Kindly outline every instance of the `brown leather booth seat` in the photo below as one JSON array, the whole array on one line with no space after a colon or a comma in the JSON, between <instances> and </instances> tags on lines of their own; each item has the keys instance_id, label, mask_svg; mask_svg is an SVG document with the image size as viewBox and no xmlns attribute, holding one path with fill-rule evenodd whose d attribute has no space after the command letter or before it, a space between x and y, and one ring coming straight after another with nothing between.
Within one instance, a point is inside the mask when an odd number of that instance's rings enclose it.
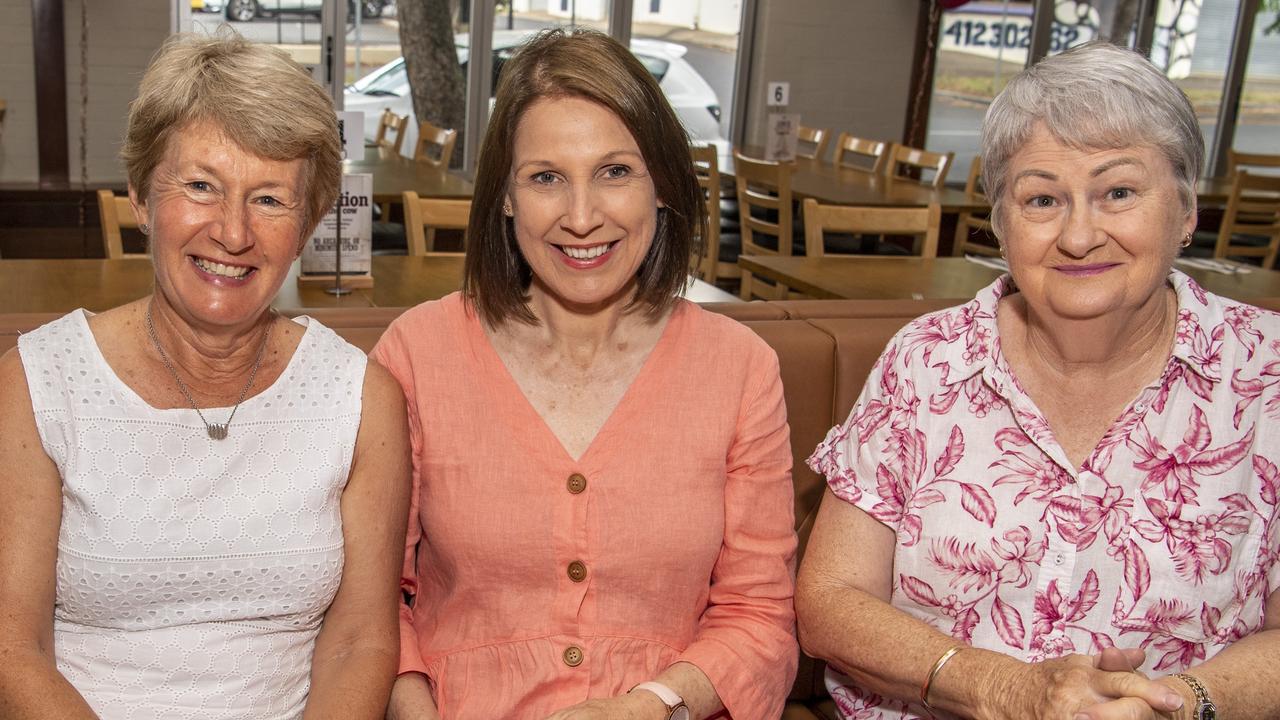
<instances>
[{"instance_id":1,"label":"brown leather booth seat","mask_svg":"<svg viewBox=\"0 0 1280 720\"><path fill-rule=\"evenodd\" d=\"M802 554L824 489L824 481L804 465L807 458L832 425L846 418L871 368L892 335L914 317L955 304L950 301L815 300L709 304L704 307L740 320L764 338L778 354L791 433L796 526ZM366 351L372 348L386 325L402 311L394 308L360 309L311 310L311 315ZM837 719L834 706L824 690L821 664L802 657L799 673L783 718L787 720ZM0 354L16 344L17 335L58 317L51 314L0 314ZM1264 307L1280 310L1280 302L1262 303Z\"/></svg>"}]
</instances>

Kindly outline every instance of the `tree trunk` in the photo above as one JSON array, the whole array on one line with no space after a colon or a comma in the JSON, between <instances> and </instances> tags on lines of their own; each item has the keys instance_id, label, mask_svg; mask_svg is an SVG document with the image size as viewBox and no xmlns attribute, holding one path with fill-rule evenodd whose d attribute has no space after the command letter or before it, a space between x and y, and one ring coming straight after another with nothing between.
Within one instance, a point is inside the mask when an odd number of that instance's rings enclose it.
<instances>
[{"instance_id":1,"label":"tree trunk","mask_svg":"<svg viewBox=\"0 0 1280 720\"><path fill-rule=\"evenodd\" d=\"M1121 45L1127 44L1137 16L1139 0L1111 0L1100 5L1099 12L1099 39Z\"/></svg>"},{"instance_id":2,"label":"tree trunk","mask_svg":"<svg viewBox=\"0 0 1280 720\"><path fill-rule=\"evenodd\" d=\"M400 39L416 117L419 121L426 120L440 127L458 130L458 147L462 146L465 120L465 77L459 64L452 26L449 0L397 0ZM460 166L463 153L455 149L452 165Z\"/></svg>"}]
</instances>

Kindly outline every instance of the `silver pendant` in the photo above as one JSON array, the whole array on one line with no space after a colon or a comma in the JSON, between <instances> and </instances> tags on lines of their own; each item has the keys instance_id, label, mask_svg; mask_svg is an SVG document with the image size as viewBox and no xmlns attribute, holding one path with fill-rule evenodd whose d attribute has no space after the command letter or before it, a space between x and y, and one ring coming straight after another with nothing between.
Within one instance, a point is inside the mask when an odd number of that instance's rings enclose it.
<instances>
[{"instance_id":1,"label":"silver pendant","mask_svg":"<svg viewBox=\"0 0 1280 720\"><path fill-rule=\"evenodd\" d=\"M217 440L222 440L226 438L228 434L228 428L226 424L211 424L207 426L207 432L210 438Z\"/></svg>"}]
</instances>

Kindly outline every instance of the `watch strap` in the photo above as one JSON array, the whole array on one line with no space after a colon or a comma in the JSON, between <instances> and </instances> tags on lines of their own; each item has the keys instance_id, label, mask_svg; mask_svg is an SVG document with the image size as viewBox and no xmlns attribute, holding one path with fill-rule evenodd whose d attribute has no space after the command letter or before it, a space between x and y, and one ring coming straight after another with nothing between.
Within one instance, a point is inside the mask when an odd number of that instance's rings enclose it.
<instances>
[{"instance_id":1,"label":"watch strap","mask_svg":"<svg viewBox=\"0 0 1280 720\"><path fill-rule=\"evenodd\" d=\"M1174 675L1191 688L1196 699L1196 706L1193 712L1193 720L1217 720L1217 712L1216 707L1203 684L1195 677L1185 672Z\"/></svg>"},{"instance_id":2,"label":"watch strap","mask_svg":"<svg viewBox=\"0 0 1280 720\"><path fill-rule=\"evenodd\" d=\"M668 686L658 682L648 681L639 684L632 688L631 692L638 690L645 690L657 696L666 706L669 713L674 711L685 704L681 696Z\"/></svg>"}]
</instances>

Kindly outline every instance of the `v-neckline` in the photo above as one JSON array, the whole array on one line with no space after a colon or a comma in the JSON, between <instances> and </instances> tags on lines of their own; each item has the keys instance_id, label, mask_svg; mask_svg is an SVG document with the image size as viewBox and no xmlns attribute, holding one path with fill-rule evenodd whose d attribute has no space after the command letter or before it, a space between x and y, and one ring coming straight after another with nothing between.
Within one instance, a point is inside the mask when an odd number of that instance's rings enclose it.
<instances>
[{"instance_id":1,"label":"v-neckline","mask_svg":"<svg viewBox=\"0 0 1280 720\"><path fill-rule=\"evenodd\" d=\"M536 426L571 464L580 465L589 458L628 406L653 372L653 368L662 361L683 326L688 302L679 298L668 315L658 340L649 351L636 374L580 456L573 457L560 438L533 404L500 355L487 334L480 318L472 309L466 307L464 320L472 336L472 341L478 348L481 360L492 367L484 376L498 378L499 386L492 388L498 394L515 393L520 399L521 412L529 417L529 422Z\"/></svg>"}]
</instances>

